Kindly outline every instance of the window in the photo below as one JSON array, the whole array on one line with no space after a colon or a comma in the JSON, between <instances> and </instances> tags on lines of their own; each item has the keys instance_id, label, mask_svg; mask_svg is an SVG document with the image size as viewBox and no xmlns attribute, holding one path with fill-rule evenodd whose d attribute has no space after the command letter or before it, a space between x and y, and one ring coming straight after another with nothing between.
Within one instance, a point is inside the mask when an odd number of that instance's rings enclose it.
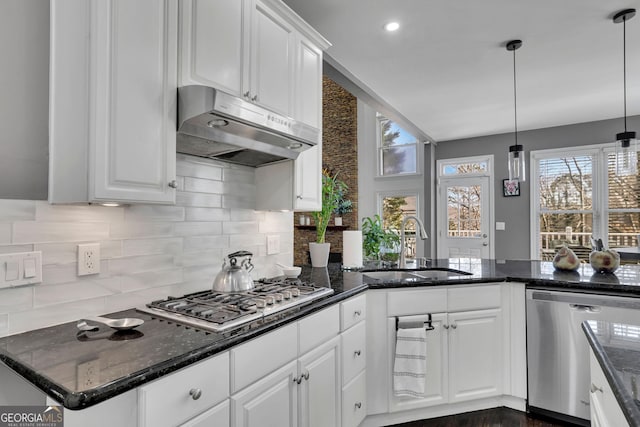
<instances>
[{"instance_id":1,"label":"window","mask_svg":"<svg viewBox=\"0 0 640 427\"><path fill-rule=\"evenodd\" d=\"M552 259L559 245L566 244L583 260L588 262L588 255L591 248L590 237L602 238L611 248L634 246L638 244L637 235L640 231L640 176L615 176L615 154L613 144L568 151L548 150L532 153L534 196L532 200L536 223L534 230L533 251L542 259Z\"/></svg>"},{"instance_id":2,"label":"window","mask_svg":"<svg viewBox=\"0 0 640 427\"><path fill-rule=\"evenodd\" d=\"M378 172L378 176L389 176L413 174L418 174L418 141L414 136L407 132L392 121L379 114L378 115L378 163L379 167Z\"/></svg>"},{"instance_id":3,"label":"window","mask_svg":"<svg viewBox=\"0 0 640 427\"><path fill-rule=\"evenodd\" d=\"M385 194L379 196L381 207L383 226L385 229L396 230L399 234L402 222L406 216L417 216L417 208L418 198L417 194L408 194ZM406 251L407 258L414 258L417 254L417 245L415 221L409 221L406 225L405 231Z\"/></svg>"}]
</instances>

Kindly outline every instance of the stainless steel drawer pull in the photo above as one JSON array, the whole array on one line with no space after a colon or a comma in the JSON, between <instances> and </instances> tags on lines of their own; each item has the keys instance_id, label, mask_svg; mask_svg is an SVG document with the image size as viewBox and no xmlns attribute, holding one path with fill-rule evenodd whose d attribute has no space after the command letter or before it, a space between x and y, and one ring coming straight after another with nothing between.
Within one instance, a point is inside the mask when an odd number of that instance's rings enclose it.
<instances>
[{"instance_id":1,"label":"stainless steel drawer pull","mask_svg":"<svg viewBox=\"0 0 640 427\"><path fill-rule=\"evenodd\" d=\"M178 187L177 182L176 180L173 180L169 182L168 185L170 188L174 188L174 189Z\"/></svg>"},{"instance_id":2,"label":"stainless steel drawer pull","mask_svg":"<svg viewBox=\"0 0 640 427\"><path fill-rule=\"evenodd\" d=\"M362 316L360 315L362 314L360 310L356 310L355 312L354 310L354 317L358 316Z\"/></svg>"},{"instance_id":3,"label":"stainless steel drawer pull","mask_svg":"<svg viewBox=\"0 0 640 427\"><path fill-rule=\"evenodd\" d=\"M591 385L590 389L591 393L596 393L598 391L602 393L603 393L603 389L599 387L598 388L595 384L591 383Z\"/></svg>"},{"instance_id":4,"label":"stainless steel drawer pull","mask_svg":"<svg viewBox=\"0 0 640 427\"><path fill-rule=\"evenodd\" d=\"M449 325L445 324L443 324L443 328L445 329L449 329Z\"/></svg>"},{"instance_id":5,"label":"stainless steel drawer pull","mask_svg":"<svg viewBox=\"0 0 640 427\"><path fill-rule=\"evenodd\" d=\"M202 391L199 389L192 388L194 389L190 389L189 393L190 394L193 400L198 400L201 396L202 395Z\"/></svg>"},{"instance_id":6,"label":"stainless steel drawer pull","mask_svg":"<svg viewBox=\"0 0 640 427\"><path fill-rule=\"evenodd\" d=\"M354 356L360 356L361 354L361 350L357 350L354 352Z\"/></svg>"},{"instance_id":7,"label":"stainless steel drawer pull","mask_svg":"<svg viewBox=\"0 0 640 427\"><path fill-rule=\"evenodd\" d=\"M358 409L360 409L362 407L362 403L360 402L356 402L355 404L355 408Z\"/></svg>"},{"instance_id":8,"label":"stainless steel drawer pull","mask_svg":"<svg viewBox=\"0 0 640 427\"><path fill-rule=\"evenodd\" d=\"M456 329L457 327L457 323L456 325L455 323L451 325L452 330L453 329Z\"/></svg>"}]
</instances>

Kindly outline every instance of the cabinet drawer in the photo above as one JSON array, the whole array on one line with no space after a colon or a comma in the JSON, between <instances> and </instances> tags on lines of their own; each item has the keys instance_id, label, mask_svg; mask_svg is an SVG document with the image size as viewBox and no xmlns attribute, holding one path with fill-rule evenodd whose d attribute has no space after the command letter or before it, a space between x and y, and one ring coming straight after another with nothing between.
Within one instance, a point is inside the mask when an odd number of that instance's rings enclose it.
<instances>
[{"instance_id":1,"label":"cabinet drawer","mask_svg":"<svg viewBox=\"0 0 640 427\"><path fill-rule=\"evenodd\" d=\"M175 373L141 387L138 391L140 426L177 425L194 417L207 409L228 398L229 394L229 352L187 367ZM191 390L202 392L200 396L196 401L191 394Z\"/></svg>"},{"instance_id":2,"label":"cabinet drawer","mask_svg":"<svg viewBox=\"0 0 640 427\"><path fill-rule=\"evenodd\" d=\"M342 334L342 355L343 377L342 384L344 385L350 381L360 372L366 367L366 357L365 353L366 347L366 326L364 322L361 322Z\"/></svg>"},{"instance_id":3,"label":"cabinet drawer","mask_svg":"<svg viewBox=\"0 0 640 427\"><path fill-rule=\"evenodd\" d=\"M306 317L298 322L299 344L299 354L303 354L325 342L339 333L339 310L337 304L319 312Z\"/></svg>"},{"instance_id":4,"label":"cabinet drawer","mask_svg":"<svg viewBox=\"0 0 640 427\"><path fill-rule=\"evenodd\" d=\"M447 312L447 288L439 289L427 289L394 291L390 291L388 295L387 306L388 316L393 316L412 315L430 313L443 312Z\"/></svg>"},{"instance_id":5,"label":"cabinet drawer","mask_svg":"<svg viewBox=\"0 0 640 427\"><path fill-rule=\"evenodd\" d=\"M242 345L230 351L231 363L231 393L238 391L282 366L297 357L298 346L297 323L292 323Z\"/></svg>"},{"instance_id":6,"label":"cabinet drawer","mask_svg":"<svg viewBox=\"0 0 640 427\"><path fill-rule=\"evenodd\" d=\"M342 427L357 427L365 417L366 413L366 376L364 371L353 380L353 381L343 388Z\"/></svg>"},{"instance_id":7,"label":"cabinet drawer","mask_svg":"<svg viewBox=\"0 0 640 427\"><path fill-rule=\"evenodd\" d=\"M230 408L229 399L228 399L181 425L180 427L230 427Z\"/></svg>"},{"instance_id":8,"label":"cabinet drawer","mask_svg":"<svg viewBox=\"0 0 640 427\"><path fill-rule=\"evenodd\" d=\"M501 305L501 285L494 285L473 286L469 287L467 286L453 287L448 289L448 312L476 310L482 309L499 308Z\"/></svg>"},{"instance_id":9,"label":"cabinet drawer","mask_svg":"<svg viewBox=\"0 0 640 427\"><path fill-rule=\"evenodd\" d=\"M349 328L358 322L366 318L366 295L362 293L362 295L355 297L343 302L340 304L341 314L341 332Z\"/></svg>"}]
</instances>

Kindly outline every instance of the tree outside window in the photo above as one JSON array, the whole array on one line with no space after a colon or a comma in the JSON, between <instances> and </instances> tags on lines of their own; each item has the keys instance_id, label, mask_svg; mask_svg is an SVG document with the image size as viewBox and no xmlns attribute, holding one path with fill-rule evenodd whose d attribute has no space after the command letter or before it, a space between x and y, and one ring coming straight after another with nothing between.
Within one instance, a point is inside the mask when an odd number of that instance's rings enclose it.
<instances>
[{"instance_id":1,"label":"tree outside window","mask_svg":"<svg viewBox=\"0 0 640 427\"><path fill-rule=\"evenodd\" d=\"M388 176L408 174L413 174L417 173L417 153L418 141L414 136L407 132L392 121L378 114L379 132L379 172L381 176Z\"/></svg>"}]
</instances>

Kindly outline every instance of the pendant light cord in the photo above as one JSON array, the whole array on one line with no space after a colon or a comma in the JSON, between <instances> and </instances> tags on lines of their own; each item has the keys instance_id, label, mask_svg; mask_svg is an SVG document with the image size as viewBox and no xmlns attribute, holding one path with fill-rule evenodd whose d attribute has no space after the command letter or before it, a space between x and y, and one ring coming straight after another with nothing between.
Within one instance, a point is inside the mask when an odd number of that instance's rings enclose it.
<instances>
[{"instance_id":1,"label":"pendant light cord","mask_svg":"<svg viewBox=\"0 0 640 427\"><path fill-rule=\"evenodd\" d=\"M517 124L517 101L516 78L516 49L514 49L513 52L513 76L514 98L514 113L515 145L519 144L518 143L517 139L518 135Z\"/></svg>"},{"instance_id":2,"label":"pendant light cord","mask_svg":"<svg viewBox=\"0 0 640 427\"><path fill-rule=\"evenodd\" d=\"M626 83L626 16L623 20L623 78L624 100L624 126L625 134L627 131L627 106Z\"/></svg>"}]
</instances>

